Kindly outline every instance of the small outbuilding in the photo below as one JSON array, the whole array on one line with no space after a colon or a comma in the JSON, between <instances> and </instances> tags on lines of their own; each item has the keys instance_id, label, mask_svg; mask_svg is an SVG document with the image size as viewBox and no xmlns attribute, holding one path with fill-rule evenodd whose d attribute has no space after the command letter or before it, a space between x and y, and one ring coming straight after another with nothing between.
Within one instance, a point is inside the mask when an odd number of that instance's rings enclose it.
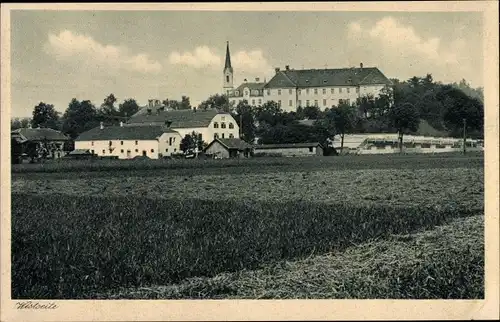
<instances>
[{"instance_id":1,"label":"small outbuilding","mask_svg":"<svg viewBox=\"0 0 500 322\"><path fill-rule=\"evenodd\" d=\"M254 145L254 152L257 154L270 155L293 156L323 156L324 154L323 150L324 150L323 146L318 142L312 143L300 143L278 144L272 144Z\"/></svg>"},{"instance_id":2,"label":"small outbuilding","mask_svg":"<svg viewBox=\"0 0 500 322\"><path fill-rule=\"evenodd\" d=\"M215 138L204 150L205 154L214 158L227 158L250 157L252 152L253 146L250 144L240 139L236 138Z\"/></svg>"}]
</instances>

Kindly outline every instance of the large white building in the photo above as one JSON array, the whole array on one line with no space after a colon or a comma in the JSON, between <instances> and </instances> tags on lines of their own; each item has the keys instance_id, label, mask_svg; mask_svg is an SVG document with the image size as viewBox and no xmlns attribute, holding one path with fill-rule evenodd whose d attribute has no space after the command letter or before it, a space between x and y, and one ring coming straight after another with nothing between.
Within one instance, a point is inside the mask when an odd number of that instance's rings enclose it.
<instances>
[{"instance_id":1,"label":"large white building","mask_svg":"<svg viewBox=\"0 0 500 322\"><path fill-rule=\"evenodd\" d=\"M212 142L214 138L239 138L239 126L230 114L213 109L203 110L165 110L165 106L161 105L158 100L150 100L149 105L144 107L131 117L128 122L119 126L104 126L104 124L81 134L75 141L75 149L88 150L99 156L110 156L122 159L130 159L140 155L155 159L181 152L180 143L185 136L194 132L199 135L200 139L207 143Z\"/></svg>"},{"instance_id":2,"label":"large white building","mask_svg":"<svg viewBox=\"0 0 500 322\"><path fill-rule=\"evenodd\" d=\"M273 101L279 104L283 110L288 112L296 111L298 107L317 106L323 110L343 103L352 104L360 97L370 95L377 97L383 88L392 83L377 67L364 67L362 62L359 67L332 69L303 69L297 70L286 66L284 70L275 67L275 75L267 82L262 82L257 77L254 82L249 82L245 79L243 83L235 89L233 85L234 77L234 70L231 64L229 42L226 49L226 58L223 73L223 93L227 95L230 102L235 106L244 100L253 106L259 106L269 101Z\"/></svg>"}]
</instances>

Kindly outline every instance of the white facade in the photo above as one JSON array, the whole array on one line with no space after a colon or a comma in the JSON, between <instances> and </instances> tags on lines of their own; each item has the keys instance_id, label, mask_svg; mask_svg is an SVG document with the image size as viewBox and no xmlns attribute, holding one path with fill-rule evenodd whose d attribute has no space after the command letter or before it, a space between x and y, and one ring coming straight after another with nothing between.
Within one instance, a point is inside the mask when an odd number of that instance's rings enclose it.
<instances>
[{"instance_id":1,"label":"white facade","mask_svg":"<svg viewBox=\"0 0 500 322\"><path fill-rule=\"evenodd\" d=\"M180 151L180 143L182 139L178 133L167 132L169 133L163 133L157 140L106 140L84 141L75 141L75 149L87 149L98 156L111 157L109 156L117 157L120 159L131 159L137 156L146 156L152 159L157 159L161 156L167 156Z\"/></svg>"},{"instance_id":2,"label":"white facade","mask_svg":"<svg viewBox=\"0 0 500 322\"><path fill-rule=\"evenodd\" d=\"M207 143L212 142L216 135L220 138L239 138L239 127L234 118L229 114L217 114L211 121L207 127L187 128L178 128L172 127L173 130L179 133L182 138L188 134L192 134L192 131L202 135L202 140Z\"/></svg>"},{"instance_id":3,"label":"white facade","mask_svg":"<svg viewBox=\"0 0 500 322\"><path fill-rule=\"evenodd\" d=\"M340 105L342 101L350 105L356 102L357 99L363 96L372 95L377 98L385 85L364 85L360 86L339 86L308 88L273 88L264 90L264 102L274 101L279 104L284 111L289 112L296 111L299 106L305 107L310 106L317 106L322 110Z\"/></svg>"}]
</instances>

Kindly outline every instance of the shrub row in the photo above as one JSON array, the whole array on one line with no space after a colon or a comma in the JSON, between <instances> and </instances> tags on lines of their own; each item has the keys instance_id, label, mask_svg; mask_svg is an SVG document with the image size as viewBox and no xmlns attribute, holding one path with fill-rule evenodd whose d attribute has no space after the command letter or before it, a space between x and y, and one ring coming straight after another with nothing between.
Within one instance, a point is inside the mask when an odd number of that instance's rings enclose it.
<instances>
[{"instance_id":1,"label":"shrub row","mask_svg":"<svg viewBox=\"0 0 500 322\"><path fill-rule=\"evenodd\" d=\"M139 198L100 198L51 195L45 197L22 194L12 194L12 298L84 298L93 293L119 287L134 287L155 284L170 284L194 276L211 276L223 272L255 268L262 264L288 258L293 258L340 249L372 239L396 233L407 233L420 229L429 228L455 217L463 217L481 213L483 209L468 209L423 207L398 208L389 206L363 207L344 203L329 205L300 202L284 203L278 202L212 201L192 199L178 200L154 200Z\"/></svg>"}]
</instances>

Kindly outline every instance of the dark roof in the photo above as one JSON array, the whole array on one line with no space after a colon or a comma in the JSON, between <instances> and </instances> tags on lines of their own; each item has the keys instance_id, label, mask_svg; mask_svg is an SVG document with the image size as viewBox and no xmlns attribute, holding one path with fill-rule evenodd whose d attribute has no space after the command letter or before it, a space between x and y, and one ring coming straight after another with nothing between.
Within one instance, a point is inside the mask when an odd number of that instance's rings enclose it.
<instances>
[{"instance_id":1,"label":"dark roof","mask_svg":"<svg viewBox=\"0 0 500 322\"><path fill-rule=\"evenodd\" d=\"M183 110L161 111L157 112L152 110L151 115L146 114L148 107L144 107L129 119L127 126L134 125L164 125L167 120L171 122L170 128L186 128L207 127L213 118L218 114L229 114L224 112L220 112L214 109L200 110Z\"/></svg>"},{"instance_id":2,"label":"dark roof","mask_svg":"<svg viewBox=\"0 0 500 322\"><path fill-rule=\"evenodd\" d=\"M306 148L310 147L323 146L318 142L315 142L311 143L299 143L279 144L269 144L255 145L254 147L256 150L261 149L265 149L286 148Z\"/></svg>"},{"instance_id":3,"label":"dark roof","mask_svg":"<svg viewBox=\"0 0 500 322\"><path fill-rule=\"evenodd\" d=\"M251 149L252 145L238 138L216 138L209 146L213 144L213 143L217 141L228 149L236 149L242 151L240 150Z\"/></svg>"},{"instance_id":4,"label":"dark roof","mask_svg":"<svg viewBox=\"0 0 500 322\"><path fill-rule=\"evenodd\" d=\"M232 70L231 62L230 58L229 43L230 42L227 42L226 55L225 61L225 65L224 69L228 69Z\"/></svg>"},{"instance_id":5,"label":"dark roof","mask_svg":"<svg viewBox=\"0 0 500 322\"><path fill-rule=\"evenodd\" d=\"M18 135L22 138L28 141L39 141L43 140L56 141L66 141L70 139L60 131L59 131L48 128L21 128L15 130L11 132L11 135Z\"/></svg>"},{"instance_id":6,"label":"dark roof","mask_svg":"<svg viewBox=\"0 0 500 322\"><path fill-rule=\"evenodd\" d=\"M342 86L369 85L381 85L383 84L390 85L391 81L376 67L364 67L362 68L321 69L311 69L297 70L291 69L277 72L273 78L265 85L265 88L302 87Z\"/></svg>"},{"instance_id":7,"label":"dark roof","mask_svg":"<svg viewBox=\"0 0 500 322\"><path fill-rule=\"evenodd\" d=\"M90 130L79 135L76 141L87 141L110 140L155 140L164 133L177 133L174 131L164 126L109 126L103 128L97 127Z\"/></svg>"},{"instance_id":8,"label":"dark roof","mask_svg":"<svg viewBox=\"0 0 500 322\"><path fill-rule=\"evenodd\" d=\"M243 91L244 88L249 88L249 90L262 90L266 84L267 83L261 82L245 82L236 88L236 90Z\"/></svg>"}]
</instances>

